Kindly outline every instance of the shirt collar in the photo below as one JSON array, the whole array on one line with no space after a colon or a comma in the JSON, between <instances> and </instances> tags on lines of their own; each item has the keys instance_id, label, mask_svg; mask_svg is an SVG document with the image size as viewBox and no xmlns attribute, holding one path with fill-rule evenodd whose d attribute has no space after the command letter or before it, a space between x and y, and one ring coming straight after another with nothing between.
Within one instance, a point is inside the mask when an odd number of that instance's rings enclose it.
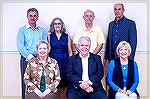
<instances>
[{"instance_id":1,"label":"shirt collar","mask_svg":"<svg viewBox=\"0 0 150 99\"><path fill-rule=\"evenodd\" d=\"M115 23L118 23L116 22L121 23L125 17L123 16L122 18L117 21L115 18Z\"/></svg>"},{"instance_id":2,"label":"shirt collar","mask_svg":"<svg viewBox=\"0 0 150 99\"><path fill-rule=\"evenodd\" d=\"M84 31L88 31L85 25L84 27ZM95 26L92 26L91 30L88 32L93 32L93 27Z\"/></svg>"},{"instance_id":3,"label":"shirt collar","mask_svg":"<svg viewBox=\"0 0 150 99\"><path fill-rule=\"evenodd\" d=\"M82 59L88 59L89 57L89 52L87 56L87 57L84 58L81 54L82 53L79 53L79 57Z\"/></svg>"},{"instance_id":4,"label":"shirt collar","mask_svg":"<svg viewBox=\"0 0 150 99\"><path fill-rule=\"evenodd\" d=\"M28 28L32 28L27 21L26 26L27 30ZM36 24L36 27L34 28L36 28L40 27Z\"/></svg>"}]
</instances>

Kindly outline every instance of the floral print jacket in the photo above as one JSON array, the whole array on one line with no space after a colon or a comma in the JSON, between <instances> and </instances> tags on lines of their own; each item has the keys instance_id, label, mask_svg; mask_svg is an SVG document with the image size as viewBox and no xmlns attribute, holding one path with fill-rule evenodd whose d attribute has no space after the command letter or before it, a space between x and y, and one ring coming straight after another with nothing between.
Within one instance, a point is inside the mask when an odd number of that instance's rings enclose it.
<instances>
[{"instance_id":1,"label":"floral print jacket","mask_svg":"<svg viewBox=\"0 0 150 99\"><path fill-rule=\"evenodd\" d=\"M24 81L27 87L27 92L29 92L29 93L34 91L35 88L39 88L40 90L40 84L42 73L42 69L44 69L45 78L46 86L46 90L48 87L51 91L52 92L56 92L57 90L57 86L58 86L61 79L60 77L60 73L57 61L56 60L49 57L48 57L45 65L43 65L41 61L40 61L38 57L31 59L28 64L26 70L24 74Z\"/></svg>"}]
</instances>

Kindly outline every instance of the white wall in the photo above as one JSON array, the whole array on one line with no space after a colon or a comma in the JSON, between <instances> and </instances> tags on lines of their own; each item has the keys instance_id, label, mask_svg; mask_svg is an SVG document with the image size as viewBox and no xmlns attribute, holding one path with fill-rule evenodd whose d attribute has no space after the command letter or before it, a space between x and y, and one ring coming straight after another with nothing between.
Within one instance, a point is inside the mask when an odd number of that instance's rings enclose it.
<instances>
[{"instance_id":1,"label":"white wall","mask_svg":"<svg viewBox=\"0 0 150 99\"><path fill-rule=\"evenodd\" d=\"M49 30L49 26L52 19L57 16L62 18L67 27L68 31L72 38L76 32L78 27L84 24L83 17L83 12L88 9L91 9L95 14L95 24L101 26L105 34L105 38L107 35L107 31L109 22L113 20L114 20L113 7L114 3L3 3L2 17L3 19L2 25L3 33L3 46L2 53L4 57L3 58L3 95L6 96L19 96L21 93L20 83L20 79L19 54L16 47L16 38L18 29L25 24L27 20L26 17L26 12L29 8L34 7L38 9L39 13L39 18L38 22L40 26L41 26L47 31ZM142 68L142 67L144 60L139 60L140 55L138 54L143 54L145 55L149 53L147 45L148 45L148 34L147 30L148 20L147 9L148 11L147 3L123 3L125 7L125 16L135 21L136 23L138 34L137 58L136 59L142 64L139 64L140 72L140 80L139 88L145 88L143 89L139 89L142 94L142 96L146 96L147 94L147 85L148 87L147 81L141 81L142 79L147 80L148 75L147 72L143 72L149 67L146 65L144 71ZM143 57L147 60L147 55ZM142 77L145 76L145 78Z\"/></svg>"}]
</instances>

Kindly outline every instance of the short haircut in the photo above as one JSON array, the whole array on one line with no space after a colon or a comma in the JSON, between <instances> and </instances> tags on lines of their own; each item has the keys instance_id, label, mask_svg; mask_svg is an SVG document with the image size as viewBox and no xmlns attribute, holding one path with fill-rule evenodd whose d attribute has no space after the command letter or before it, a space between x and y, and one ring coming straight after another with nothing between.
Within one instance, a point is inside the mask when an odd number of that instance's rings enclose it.
<instances>
[{"instance_id":1,"label":"short haircut","mask_svg":"<svg viewBox=\"0 0 150 99\"><path fill-rule=\"evenodd\" d=\"M132 51L130 44L129 43L125 41L121 41L118 45L116 49L116 52L119 56L119 52L120 48L125 47L123 46L127 47L127 48L131 54L131 49Z\"/></svg>"},{"instance_id":2,"label":"short haircut","mask_svg":"<svg viewBox=\"0 0 150 99\"><path fill-rule=\"evenodd\" d=\"M87 36L82 36L79 38L78 45L83 39L87 41L91 44L91 41L89 37Z\"/></svg>"},{"instance_id":3,"label":"short haircut","mask_svg":"<svg viewBox=\"0 0 150 99\"><path fill-rule=\"evenodd\" d=\"M32 11L37 13L39 16L38 10L35 8L29 8L27 12L27 16L28 14L28 13Z\"/></svg>"},{"instance_id":4,"label":"short haircut","mask_svg":"<svg viewBox=\"0 0 150 99\"><path fill-rule=\"evenodd\" d=\"M87 10L84 12L84 16L86 12L92 12L94 16L94 12L91 10Z\"/></svg>"},{"instance_id":5,"label":"short haircut","mask_svg":"<svg viewBox=\"0 0 150 99\"><path fill-rule=\"evenodd\" d=\"M124 5L121 3L117 3L113 6L117 5L121 5L123 10L124 10Z\"/></svg>"},{"instance_id":6,"label":"short haircut","mask_svg":"<svg viewBox=\"0 0 150 99\"><path fill-rule=\"evenodd\" d=\"M44 40L40 40L36 45L36 50L38 50L38 47L42 44L46 44L47 45L48 53L50 50L50 46L48 42Z\"/></svg>"}]
</instances>

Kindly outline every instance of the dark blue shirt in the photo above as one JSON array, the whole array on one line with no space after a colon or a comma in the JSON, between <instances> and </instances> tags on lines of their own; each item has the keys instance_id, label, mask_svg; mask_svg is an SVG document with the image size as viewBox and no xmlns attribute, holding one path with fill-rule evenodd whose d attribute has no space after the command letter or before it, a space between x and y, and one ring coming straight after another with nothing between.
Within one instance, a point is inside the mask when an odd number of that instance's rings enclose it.
<instances>
[{"instance_id":1,"label":"dark blue shirt","mask_svg":"<svg viewBox=\"0 0 150 99\"><path fill-rule=\"evenodd\" d=\"M121 28L120 27L122 23L122 21L123 21L125 17L123 16L122 18L117 21L115 18L113 28L112 33L113 31L112 36L112 41L114 51L116 48L115 47L117 44L118 32L119 34L118 30L119 32Z\"/></svg>"}]
</instances>

